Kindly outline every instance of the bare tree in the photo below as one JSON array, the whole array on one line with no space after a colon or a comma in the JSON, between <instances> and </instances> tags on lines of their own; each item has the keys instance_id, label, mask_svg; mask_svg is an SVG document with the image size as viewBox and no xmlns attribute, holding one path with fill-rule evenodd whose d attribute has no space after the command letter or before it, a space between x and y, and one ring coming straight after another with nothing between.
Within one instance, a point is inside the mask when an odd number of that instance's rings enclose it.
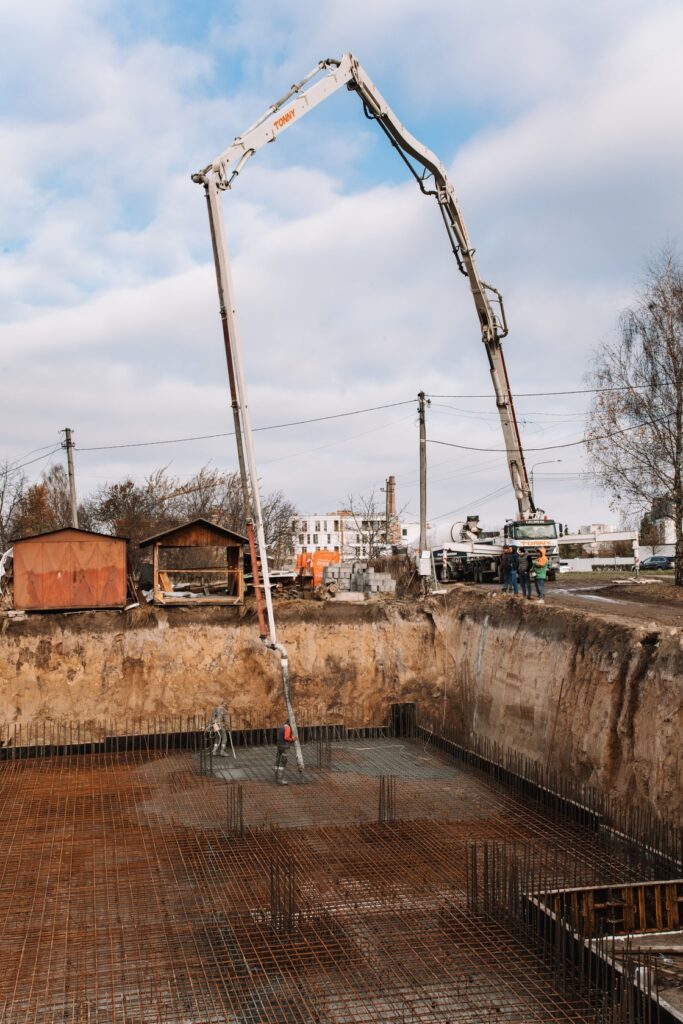
<instances>
[{"instance_id":1,"label":"bare tree","mask_svg":"<svg viewBox=\"0 0 683 1024\"><path fill-rule=\"evenodd\" d=\"M0 463L0 554L8 548L16 533L16 526L22 502L26 488L26 477L21 471L14 469L11 462L6 460Z\"/></svg>"},{"instance_id":2,"label":"bare tree","mask_svg":"<svg viewBox=\"0 0 683 1024\"><path fill-rule=\"evenodd\" d=\"M265 538L274 567L281 567L286 560L292 556L294 550L291 523L297 512L295 505L287 499L282 491L275 491L265 496L262 506L262 514Z\"/></svg>"},{"instance_id":3,"label":"bare tree","mask_svg":"<svg viewBox=\"0 0 683 1024\"><path fill-rule=\"evenodd\" d=\"M93 528L127 537L132 541L131 558L135 569L139 563L137 544L144 538L195 518L206 518L237 533L243 533L245 528L241 485L238 473L224 473L205 465L196 474L184 481L169 474L166 467L156 470L140 484L127 480L102 486L84 506L84 515ZM297 508L278 491L263 497L262 508L266 540L277 564L292 552L291 521Z\"/></svg>"},{"instance_id":4,"label":"bare tree","mask_svg":"<svg viewBox=\"0 0 683 1024\"><path fill-rule=\"evenodd\" d=\"M676 546L675 583L683 587L683 269L673 250L667 248L650 268L639 300L622 314L619 339L613 344L603 347L595 353L589 377L591 387L597 388L588 417L586 438L589 456L596 479L612 494L612 505L632 515L652 506L653 500L669 500L675 526Z\"/></svg>"},{"instance_id":5,"label":"bare tree","mask_svg":"<svg viewBox=\"0 0 683 1024\"><path fill-rule=\"evenodd\" d=\"M168 509L166 500L174 485L174 478L167 476L165 469L153 472L141 485L130 479L102 485L85 504L84 513L90 527L103 532L128 538L131 542L129 552L133 570L137 571L140 563L139 542L146 537L176 525L177 521L172 511Z\"/></svg>"},{"instance_id":6,"label":"bare tree","mask_svg":"<svg viewBox=\"0 0 683 1024\"><path fill-rule=\"evenodd\" d=\"M13 517L13 533L16 538L37 534L70 526L71 522L69 483L66 471L61 464L54 464L41 474L41 481L23 489Z\"/></svg>"},{"instance_id":7,"label":"bare tree","mask_svg":"<svg viewBox=\"0 0 683 1024\"><path fill-rule=\"evenodd\" d=\"M356 532L360 540L359 547L366 558L376 558L387 542L386 533L386 521L384 504L377 501L374 488L366 495L349 495L346 501L346 509L343 514L346 519L350 521L352 525L351 529ZM350 554L347 550L342 552L342 556Z\"/></svg>"}]
</instances>

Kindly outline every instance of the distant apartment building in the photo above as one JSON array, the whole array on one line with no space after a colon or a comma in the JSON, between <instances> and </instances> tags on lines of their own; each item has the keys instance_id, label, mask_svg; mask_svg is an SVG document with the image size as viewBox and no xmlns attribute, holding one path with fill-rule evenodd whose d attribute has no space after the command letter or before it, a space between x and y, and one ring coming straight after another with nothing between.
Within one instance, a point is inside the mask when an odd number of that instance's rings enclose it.
<instances>
[{"instance_id":1,"label":"distant apartment building","mask_svg":"<svg viewBox=\"0 0 683 1024\"><path fill-rule=\"evenodd\" d=\"M676 532L674 519L670 518L665 518L657 521L661 531L661 541L663 545L675 545L676 541Z\"/></svg>"},{"instance_id":2,"label":"distant apartment building","mask_svg":"<svg viewBox=\"0 0 683 1024\"><path fill-rule=\"evenodd\" d=\"M670 498L664 496L660 496L653 499L651 509L651 520L659 528L661 539L661 543L665 545L675 545L676 539L675 520L673 516L673 506Z\"/></svg>"},{"instance_id":3,"label":"distant apartment building","mask_svg":"<svg viewBox=\"0 0 683 1024\"><path fill-rule=\"evenodd\" d=\"M340 553L342 560L372 557L388 546L407 546L419 535L419 524L403 523L389 517L389 537L387 541L387 519L385 515L375 513L364 516L343 509L335 512L300 516L292 520L292 530L295 555L325 549Z\"/></svg>"}]
</instances>

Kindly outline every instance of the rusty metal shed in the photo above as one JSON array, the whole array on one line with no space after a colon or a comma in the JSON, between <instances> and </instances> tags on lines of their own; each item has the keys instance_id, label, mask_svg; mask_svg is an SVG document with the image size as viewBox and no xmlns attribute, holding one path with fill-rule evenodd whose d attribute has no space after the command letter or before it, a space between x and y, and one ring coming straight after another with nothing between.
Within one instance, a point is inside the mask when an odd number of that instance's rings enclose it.
<instances>
[{"instance_id":1,"label":"rusty metal shed","mask_svg":"<svg viewBox=\"0 0 683 1024\"><path fill-rule=\"evenodd\" d=\"M69 527L19 539L14 542L14 608L34 611L110 608L125 607L127 599L127 539L75 528Z\"/></svg>"},{"instance_id":2,"label":"rusty metal shed","mask_svg":"<svg viewBox=\"0 0 683 1024\"><path fill-rule=\"evenodd\" d=\"M153 582L154 604L242 604L244 595L244 549L248 538L202 518L198 518L143 540L140 544L141 549L152 546L153 562ZM174 593L173 578L190 581L195 592L187 590ZM194 561L188 553L192 549L206 552L202 560L203 564L188 564ZM172 559L163 554L175 549L185 549L186 554L174 560L179 564L171 565Z\"/></svg>"}]
</instances>

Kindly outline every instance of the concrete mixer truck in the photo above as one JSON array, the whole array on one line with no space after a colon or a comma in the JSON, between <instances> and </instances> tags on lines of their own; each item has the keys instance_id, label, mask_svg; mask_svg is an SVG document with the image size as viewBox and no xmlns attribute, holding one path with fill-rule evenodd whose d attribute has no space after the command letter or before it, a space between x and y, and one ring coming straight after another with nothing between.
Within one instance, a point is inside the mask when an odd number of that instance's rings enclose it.
<instances>
[{"instance_id":1,"label":"concrete mixer truck","mask_svg":"<svg viewBox=\"0 0 683 1024\"><path fill-rule=\"evenodd\" d=\"M492 582L500 579L500 560L504 546L509 546L518 551L520 558L529 553L536 556L542 544L550 561L549 575L552 579L560 566L559 539L565 531L561 525L537 512L535 518L509 520L498 530L485 532L480 528L478 515L470 515L464 520L438 526L427 532L427 546L431 552L432 570L439 582L461 581Z\"/></svg>"}]
</instances>

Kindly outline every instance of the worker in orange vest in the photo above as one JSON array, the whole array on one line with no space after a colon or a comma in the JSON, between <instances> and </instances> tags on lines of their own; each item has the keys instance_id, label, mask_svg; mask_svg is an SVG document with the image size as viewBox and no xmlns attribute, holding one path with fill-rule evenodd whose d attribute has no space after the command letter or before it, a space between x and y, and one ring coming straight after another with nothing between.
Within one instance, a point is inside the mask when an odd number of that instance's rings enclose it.
<instances>
[{"instance_id":1,"label":"worker in orange vest","mask_svg":"<svg viewBox=\"0 0 683 1024\"><path fill-rule=\"evenodd\" d=\"M288 785L284 778L284 773L288 758L287 753L290 745L294 743L296 739L288 719L286 723L278 728L277 739L277 750L275 768L275 783L281 785Z\"/></svg>"}]
</instances>

